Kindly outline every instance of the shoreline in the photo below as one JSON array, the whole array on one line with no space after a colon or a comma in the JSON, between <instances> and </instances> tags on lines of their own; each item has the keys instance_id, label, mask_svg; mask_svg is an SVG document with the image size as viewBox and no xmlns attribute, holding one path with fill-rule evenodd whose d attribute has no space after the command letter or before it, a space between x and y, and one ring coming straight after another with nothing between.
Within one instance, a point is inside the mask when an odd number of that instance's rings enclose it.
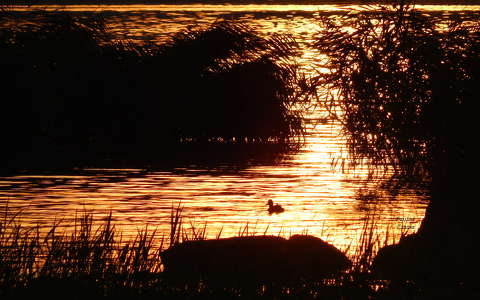
<instances>
[{"instance_id":1,"label":"shoreline","mask_svg":"<svg viewBox=\"0 0 480 300\"><path fill-rule=\"evenodd\" d=\"M253 0L237 1L229 1L207 0L201 1L197 0L163 1L146 1L142 0L138 1L133 0L119 1L112 0L102 1L104 0L92 1L88 0L84 1L73 1L69 2L50 0L45 1L26 0L22 1L11 1L14 3L6 3L2 6L17 6L40 7L44 5L74 6L79 5L105 6L114 5L198 5L227 5L232 6L239 5L267 5L272 6L293 5L297 6L308 5L388 5L388 2L384 1L350 1L336 0L324 1L306 0L302 1L286 0L279 0L275 1L271 0L263 0L257 1ZM454 1L442 0L438 1L434 0L415 1L415 5L434 5L469 6L473 6L480 5L480 0L464 0Z\"/></svg>"}]
</instances>

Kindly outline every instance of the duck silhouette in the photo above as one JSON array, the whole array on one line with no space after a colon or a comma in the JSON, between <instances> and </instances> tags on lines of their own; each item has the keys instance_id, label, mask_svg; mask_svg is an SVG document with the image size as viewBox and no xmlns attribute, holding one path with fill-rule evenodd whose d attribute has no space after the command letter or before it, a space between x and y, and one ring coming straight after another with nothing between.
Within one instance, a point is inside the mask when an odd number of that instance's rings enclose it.
<instances>
[{"instance_id":1,"label":"duck silhouette","mask_svg":"<svg viewBox=\"0 0 480 300\"><path fill-rule=\"evenodd\" d=\"M269 205L268 210L269 214L278 213L276 214L281 213L285 211L284 208L280 205L276 204L274 205L272 200L270 198L267 203L268 207Z\"/></svg>"}]
</instances>

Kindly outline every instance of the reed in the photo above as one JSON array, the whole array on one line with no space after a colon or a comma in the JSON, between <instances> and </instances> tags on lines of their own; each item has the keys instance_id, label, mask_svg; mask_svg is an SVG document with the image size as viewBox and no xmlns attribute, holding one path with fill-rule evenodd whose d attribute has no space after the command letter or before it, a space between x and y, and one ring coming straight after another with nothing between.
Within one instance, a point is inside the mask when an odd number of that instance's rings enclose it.
<instances>
[{"instance_id":1,"label":"reed","mask_svg":"<svg viewBox=\"0 0 480 300\"><path fill-rule=\"evenodd\" d=\"M311 280L303 279L285 282L256 283L248 282L233 284L198 281L179 284L164 277L162 272L163 268L160 254L168 245L205 238L206 225L197 226L191 222L189 231L183 228L185 223L181 205L172 206L170 241L158 236L154 230L143 229L133 240L124 241L112 222L111 213L102 224L95 224L91 215L84 213L77 216L73 230L65 232L58 222L52 225L48 233L42 235L38 227L23 227L21 212L9 210L7 205L0 221L0 298L5 299L30 299L36 297L64 298L73 296L100 299L136 298L149 299L164 297L171 299L221 299L241 297L251 299L383 299L403 295L436 296L435 291L425 291L423 286L413 281L399 283L393 281L377 279L371 269L372 261L380 247L398 238L389 233L385 236L380 236L376 229L377 216L373 214L367 218L357 247L350 258L354 263L352 268L331 278ZM473 292L466 287L458 286L453 288L457 294L469 296ZM251 230L247 224L238 234L251 234Z\"/></svg>"},{"instance_id":2,"label":"reed","mask_svg":"<svg viewBox=\"0 0 480 300\"><path fill-rule=\"evenodd\" d=\"M18 213L12 214L6 208L0 226L0 295L14 298L31 296L37 293L43 294L56 293L48 289L58 288L58 284L72 285L76 292L82 293L81 289L85 288L93 295L109 295L115 290L122 289L137 290L156 280L161 271L160 252L163 245L163 239L157 241L154 233L144 230L138 233L133 241L123 242L111 221L111 213L102 225L96 226L92 219L92 215L84 214L76 218L72 232L59 231L59 223L52 225L47 234L41 235L38 227L30 228L21 225L21 218ZM64 292L60 287L60 292Z\"/></svg>"},{"instance_id":3,"label":"reed","mask_svg":"<svg viewBox=\"0 0 480 300\"><path fill-rule=\"evenodd\" d=\"M124 241L112 222L111 213L102 224L95 224L91 215L84 213L77 216L72 230L67 232L61 229L60 223L53 224L47 234L41 234L38 227L30 228L22 225L22 217L20 213L11 211L6 206L0 225L0 296L4 299L30 298L34 295L48 295L54 297L62 297L72 292L82 296L97 298L127 296L153 298L161 296L183 299L190 298L198 299L210 294L214 298L235 297L240 296L258 298L302 299L316 295L322 295L334 299L349 295L357 295L352 299L361 299L367 295L374 295L374 290L371 285L375 282L369 274L369 266L371 262L373 242L379 239L375 236L373 221L365 225L366 229L362 238L363 243L355 254L355 264L352 269L334 278L314 281L285 282L281 284L270 284L230 286L220 286L205 282L192 282L179 286L170 282L163 277L160 253L166 246L197 239L204 239L206 235L206 225L198 227L190 222L190 230L183 229L185 222L182 215L182 206L172 206L170 241L166 240L147 228L138 233L134 240ZM238 233L251 234L248 225Z\"/></svg>"}]
</instances>

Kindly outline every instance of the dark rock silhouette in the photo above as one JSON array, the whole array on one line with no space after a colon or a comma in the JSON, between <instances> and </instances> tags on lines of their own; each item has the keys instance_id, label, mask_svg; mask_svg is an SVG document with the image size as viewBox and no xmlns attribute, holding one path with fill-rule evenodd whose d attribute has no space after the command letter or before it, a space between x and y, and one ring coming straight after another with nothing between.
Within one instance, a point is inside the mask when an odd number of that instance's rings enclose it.
<instances>
[{"instance_id":1,"label":"dark rock silhouette","mask_svg":"<svg viewBox=\"0 0 480 300\"><path fill-rule=\"evenodd\" d=\"M426 269L427 261L419 259L422 255L419 253L424 250L418 247L417 242L418 238L417 235L410 235L401 239L400 243L393 245L389 245L381 248L374 260L372 265L372 269L375 276L380 278L387 279L401 280L404 279L412 279L411 277L414 273L416 277L423 277L419 272Z\"/></svg>"},{"instance_id":2,"label":"dark rock silhouette","mask_svg":"<svg viewBox=\"0 0 480 300\"><path fill-rule=\"evenodd\" d=\"M283 207L280 205L276 204L274 205L272 200L270 198L267 203L268 207L269 205L268 210L269 214L278 213L283 213L285 211Z\"/></svg>"},{"instance_id":3,"label":"dark rock silhouette","mask_svg":"<svg viewBox=\"0 0 480 300\"><path fill-rule=\"evenodd\" d=\"M475 273L480 266L480 262L476 258L478 251L478 242L471 239L469 233L465 233L457 232L456 237L452 236L454 230L443 231L441 235L426 233L422 231L416 234L409 235L401 239L398 244L382 247L373 261L372 268L374 276L380 279L387 279L401 281L414 280L419 283L430 284L437 284L443 282L453 282L474 283L477 277Z\"/></svg>"},{"instance_id":4,"label":"dark rock silhouette","mask_svg":"<svg viewBox=\"0 0 480 300\"><path fill-rule=\"evenodd\" d=\"M237 237L213 240L190 241L178 244L164 251L161 255L167 277L181 280L210 279L217 281L264 281L287 280L302 278L323 278L346 269L351 266L351 262L340 250L316 237L304 235L294 235L288 240L281 237L271 236L257 236Z\"/></svg>"},{"instance_id":5,"label":"dark rock silhouette","mask_svg":"<svg viewBox=\"0 0 480 300\"><path fill-rule=\"evenodd\" d=\"M314 278L318 278L344 270L351 266L351 261L340 250L319 238L308 235L293 235L287 242L287 258L289 266L292 269L290 271L297 276L302 276Z\"/></svg>"}]
</instances>

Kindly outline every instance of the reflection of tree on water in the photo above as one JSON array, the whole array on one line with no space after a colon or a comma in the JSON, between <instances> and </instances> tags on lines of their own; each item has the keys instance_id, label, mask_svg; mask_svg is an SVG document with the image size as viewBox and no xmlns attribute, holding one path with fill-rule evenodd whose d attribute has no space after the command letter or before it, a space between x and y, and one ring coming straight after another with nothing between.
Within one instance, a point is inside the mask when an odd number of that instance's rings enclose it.
<instances>
[{"instance_id":1,"label":"reflection of tree on water","mask_svg":"<svg viewBox=\"0 0 480 300\"><path fill-rule=\"evenodd\" d=\"M393 165L396 175L405 178L430 181L432 189L431 202L418 234L407 239L398 246L384 249L377 263L392 268L397 276L412 276L414 272L423 272L415 275L430 278L465 277L475 253L474 235L476 229L474 204L475 179L473 174L477 160L473 141L478 128L476 117L479 108L477 99L480 76L479 48L480 44L478 22L466 24L458 19L442 29L432 19L415 11L409 6L400 5L394 10L384 9L356 15L348 14L336 25L326 18L323 23L325 29L318 36L316 46L329 56L330 73L319 79L319 84L328 87L337 87L338 94L331 94L324 98L324 104L332 110L332 116L340 119L349 135L349 149L354 161L368 160L371 164ZM338 105L345 114L337 114L335 109ZM344 30L348 25L352 25L353 31Z\"/></svg>"}]
</instances>

